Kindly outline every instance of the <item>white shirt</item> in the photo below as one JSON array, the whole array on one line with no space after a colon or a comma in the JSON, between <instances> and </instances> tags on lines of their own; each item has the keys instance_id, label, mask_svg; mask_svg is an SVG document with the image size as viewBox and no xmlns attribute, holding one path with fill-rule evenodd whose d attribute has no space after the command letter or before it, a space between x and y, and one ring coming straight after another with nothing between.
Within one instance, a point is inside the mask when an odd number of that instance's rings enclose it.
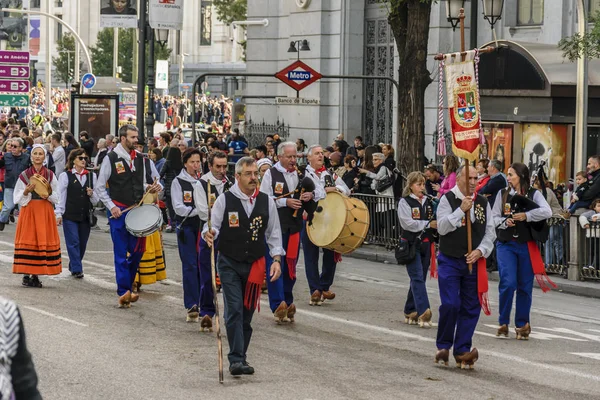
<instances>
[{"instance_id":1,"label":"white shirt","mask_svg":"<svg viewBox=\"0 0 600 400\"><path fill-rule=\"evenodd\" d=\"M208 217L208 206L207 195L202 184L200 184L194 187L194 199L196 207L198 211L198 215L202 221L207 221ZM211 171L208 173L203 175L200 179L206 182L210 182L212 188L216 187L218 193L213 193L216 197L220 196L223 192L225 184L222 180L215 178Z\"/></svg>"},{"instance_id":2,"label":"white shirt","mask_svg":"<svg viewBox=\"0 0 600 400\"><path fill-rule=\"evenodd\" d=\"M277 209L274 202L268 201L269 211L269 215L267 227L265 233L267 244L270 250L271 257L285 255L285 251L282 246L282 234ZM215 232L215 241L219 234L219 231L222 225L226 204L226 200L225 196L219 196L213 206L211 214L212 218L212 228ZM250 201L250 197L242 193L237 183L229 191L239 199L248 217L252 214L256 201ZM203 238L208 229L208 224L205 224L202 233Z\"/></svg>"},{"instance_id":3,"label":"white shirt","mask_svg":"<svg viewBox=\"0 0 600 400\"><path fill-rule=\"evenodd\" d=\"M446 196L442 196L437 209L437 227L439 235L442 236L451 233L462 226L462 218L466 216L460 207L453 211L448 201ZM488 258L494 247L494 241L496 237L494 220L492 216L492 212L488 202L486 209L486 227L485 234L479 246L475 250L480 250L484 258ZM451 190L458 200L462 201L465 197L459 189L458 186L454 186ZM470 211L470 220L475 221L474 206Z\"/></svg>"},{"instance_id":4,"label":"white shirt","mask_svg":"<svg viewBox=\"0 0 600 400\"><path fill-rule=\"evenodd\" d=\"M68 174L64 173L59 176L58 181L59 201L56 206L55 211L56 217L61 217L64 213L66 208L67 192L69 181ZM87 181L87 175L92 175L92 184L95 185L97 181L96 177L93 173L89 172L85 175L80 175L77 173L75 167L71 171L78 181L80 182L81 186L85 185ZM96 204L99 200L98 194L94 191L91 197L89 197L91 203Z\"/></svg>"},{"instance_id":5,"label":"white shirt","mask_svg":"<svg viewBox=\"0 0 600 400\"><path fill-rule=\"evenodd\" d=\"M94 190L99 198L107 208L109 210L115 207L115 205L108 193L106 189L106 185L111 176L112 168L110 159L107 155L103 160ZM155 167L153 162L150 161L151 175L153 179L157 179L157 183L162 187L160 183L160 177ZM129 163L131 159L128 153L126 158L122 157L120 153L126 152L119 143L115 149L115 151L120 157L125 159ZM145 171L143 172L144 180L144 191L148 185L145 181ZM144 157L138 151L136 157ZM116 152L120 147L123 152ZM146 162L143 163L145 169Z\"/></svg>"},{"instance_id":6,"label":"white shirt","mask_svg":"<svg viewBox=\"0 0 600 400\"><path fill-rule=\"evenodd\" d=\"M552 217L552 210L541 192L536 190L533 197L534 202L540 206L538 208L525 212L527 222L535 222L545 220ZM502 196L503 191L499 191L496 198L492 212L494 223L500 229L506 229L508 228L504 214L504 204ZM512 188L508 194L513 195L517 192Z\"/></svg>"},{"instance_id":7,"label":"white shirt","mask_svg":"<svg viewBox=\"0 0 600 400\"><path fill-rule=\"evenodd\" d=\"M14 204L18 204L19 206L24 207L28 205L32 198L32 194L24 195L24 191L26 186L22 181L19 176L17 180L13 194L13 198ZM46 199L55 205L59 203L60 199L60 195L58 189L58 185L56 175L53 175L52 171L49 170L50 175L52 178L50 184L52 190L52 194Z\"/></svg>"},{"instance_id":8,"label":"white shirt","mask_svg":"<svg viewBox=\"0 0 600 400\"><path fill-rule=\"evenodd\" d=\"M198 179L196 179L187 173L188 172L184 168L173 182L171 186L171 200L173 209L178 216L191 218L198 216L198 207L193 208L190 206L185 204L184 201L183 191L178 178L191 183L193 187L193 193L196 194L196 187L201 185Z\"/></svg>"},{"instance_id":9,"label":"white shirt","mask_svg":"<svg viewBox=\"0 0 600 400\"><path fill-rule=\"evenodd\" d=\"M325 176L330 176L330 174L327 170L322 172L319 177L312 166L308 165L306 168L306 176L311 178L315 182L314 201L318 201L326 197L325 184ZM351 191L339 176L335 181L335 186L338 191L348 196L351 194Z\"/></svg>"},{"instance_id":10,"label":"white shirt","mask_svg":"<svg viewBox=\"0 0 600 400\"><path fill-rule=\"evenodd\" d=\"M293 191L297 188L299 180L297 171L288 172L278 161L274 167L283 174L286 183L289 191ZM266 194L270 197L274 199L279 196L287 193L282 193L275 195L273 191L271 169L270 169L265 172L261 182L260 191ZM277 208L287 207L287 198L292 198L290 197L279 199L275 201Z\"/></svg>"},{"instance_id":11,"label":"white shirt","mask_svg":"<svg viewBox=\"0 0 600 400\"><path fill-rule=\"evenodd\" d=\"M52 153L52 155L54 163L55 170L55 174L57 177L61 175L62 172L64 172L66 163L66 157L65 152L63 147L59 145L59 146L56 147Z\"/></svg>"},{"instance_id":12,"label":"white shirt","mask_svg":"<svg viewBox=\"0 0 600 400\"><path fill-rule=\"evenodd\" d=\"M428 220L417 220L413 219L412 214L412 208L404 198L401 198L398 204L398 209L397 213L402 229L407 231L416 233L420 232L425 229L429 222ZM410 197L420 202L421 206L426 202L427 198L424 196L420 199L412 193Z\"/></svg>"}]
</instances>

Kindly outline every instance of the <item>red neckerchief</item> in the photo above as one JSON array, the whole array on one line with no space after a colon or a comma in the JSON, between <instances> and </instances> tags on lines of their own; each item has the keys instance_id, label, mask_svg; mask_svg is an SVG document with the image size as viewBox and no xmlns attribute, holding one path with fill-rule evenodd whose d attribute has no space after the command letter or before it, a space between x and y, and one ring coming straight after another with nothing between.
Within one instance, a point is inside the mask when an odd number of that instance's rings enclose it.
<instances>
[{"instance_id":1,"label":"red neckerchief","mask_svg":"<svg viewBox=\"0 0 600 400\"><path fill-rule=\"evenodd\" d=\"M249 198L250 203L253 204L254 199L256 199L256 197L257 197L259 193L259 189L257 188L255 191Z\"/></svg>"},{"instance_id":2,"label":"red neckerchief","mask_svg":"<svg viewBox=\"0 0 600 400\"><path fill-rule=\"evenodd\" d=\"M326 167L323 165L322 167L317 170L314 171L318 174L319 174L326 171Z\"/></svg>"},{"instance_id":3,"label":"red neckerchief","mask_svg":"<svg viewBox=\"0 0 600 400\"><path fill-rule=\"evenodd\" d=\"M75 170L75 174L80 176L80 178L89 173L87 169L83 169L81 173L79 173L76 171Z\"/></svg>"},{"instance_id":4,"label":"red neckerchief","mask_svg":"<svg viewBox=\"0 0 600 400\"><path fill-rule=\"evenodd\" d=\"M297 172L296 171L296 170L295 166L293 166L285 170L289 173Z\"/></svg>"},{"instance_id":5,"label":"red neckerchief","mask_svg":"<svg viewBox=\"0 0 600 400\"><path fill-rule=\"evenodd\" d=\"M137 154L136 150L131 150L129 154L130 154L131 161L130 164L130 169L133 165L133 163L136 157L136 152Z\"/></svg>"}]
</instances>

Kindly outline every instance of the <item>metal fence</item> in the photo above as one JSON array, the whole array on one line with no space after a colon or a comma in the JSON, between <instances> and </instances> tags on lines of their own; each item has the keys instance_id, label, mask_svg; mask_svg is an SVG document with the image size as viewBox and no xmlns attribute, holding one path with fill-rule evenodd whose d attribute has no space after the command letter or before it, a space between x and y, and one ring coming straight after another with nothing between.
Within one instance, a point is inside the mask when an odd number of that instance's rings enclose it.
<instances>
[{"instance_id":1,"label":"metal fence","mask_svg":"<svg viewBox=\"0 0 600 400\"><path fill-rule=\"evenodd\" d=\"M370 220L370 224L368 234L364 244L372 244L384 246L390 250L396 247L399 241L399 224L397 216L397 203L393 196L386 196L362 194L353 194L352 196L363 201L369 210Z\"/></svg>"},{"instance_id":2,"label":"metal fence","mask_svg":"<svg viewBox=\"0 0 600 400\"><path fill-rule=\"evenodd\" d=\"M569 220L561 217L552 217L547 222L550 228L548 240L543 243L538 241L542 257L544 261L547 272L559 274L564 277L567 277L568 271L568 264L570 248L569 245Z\"/></svg>"},{"instance_id":3,"label":"metal fence","mask_svg":"<svg viewBox=\"0 0 600 400\"><path fill-rule=\"evenodd\" d=\"M248 142L248 148L250 149L255 148L260 145L264 145L267 135L279 135L281 142L285 141L289 135L289 125L286 126L285 123L278 120L273 124L269 124L264 122L260 123L256 123L249 118L243 129L244 136Z\"/></svg>"},{"instance_id":4,"label":"metal fence","mask_svg":"<svg viewBox=\"0 0 600 400\"><path fill-rule=\"evenodd\" d=\"M580 259L579 268L580 276L582 279L595 280L600 280L600 221L590 221L587 227L582 228L580 247L581 261Z\"/></svg>"}]
</instances>

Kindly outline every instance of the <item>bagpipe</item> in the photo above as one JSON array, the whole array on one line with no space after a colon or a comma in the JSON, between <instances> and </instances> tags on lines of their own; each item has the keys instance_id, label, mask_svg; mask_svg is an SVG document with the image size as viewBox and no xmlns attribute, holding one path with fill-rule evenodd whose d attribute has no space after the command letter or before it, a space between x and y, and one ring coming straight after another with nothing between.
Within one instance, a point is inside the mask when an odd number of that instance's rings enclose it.
<instances>
[{"instance_id":1,"label":"bagpipe","mask_svg":"<svg viewBox=\"0 0 600 400\"><path fill-rule=\"evenodd\" d=\"M440 199L425 192L422 192L424 196L428 198L431 204L432 213L429 217L430 220L436 220L437 218L437 209L439 205L440 201Z\"/></svg>"}]
</instances>

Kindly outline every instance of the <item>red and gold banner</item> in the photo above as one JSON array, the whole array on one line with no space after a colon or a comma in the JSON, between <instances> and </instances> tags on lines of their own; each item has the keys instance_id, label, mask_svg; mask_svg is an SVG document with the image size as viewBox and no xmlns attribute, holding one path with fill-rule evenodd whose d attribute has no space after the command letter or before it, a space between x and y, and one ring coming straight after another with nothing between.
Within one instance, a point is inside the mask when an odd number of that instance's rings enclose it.
<instances>
[{"instance_id":1,"label":"red and gold banner","mask_svg":"<svg viewBox=\"0 0 600 400\"><path fill-rule=\"evenodd\" d=\"M447 98L449 111L453 153L458 156L473 161L479 157L480 136L481 124L480 113L479 94L474 59L476 55L475 51L468 51L464 62L460 62L460 55L453 57L449 54L444 56Z\"/></svg>"}]
</instances>

